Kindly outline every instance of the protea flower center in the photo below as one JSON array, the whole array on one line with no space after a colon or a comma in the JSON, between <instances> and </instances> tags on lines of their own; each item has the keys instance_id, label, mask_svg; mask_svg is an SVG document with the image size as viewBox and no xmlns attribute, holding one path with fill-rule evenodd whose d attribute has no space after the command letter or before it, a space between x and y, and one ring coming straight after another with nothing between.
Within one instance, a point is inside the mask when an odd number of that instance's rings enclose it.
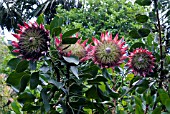
<instances>
[{"instance_id":1,"label":"protea flower center","mask_svg":"<svg viewBox=\"0 0 170 114\"><path fill-rule=\"evenodd\" d=\"M49 32L45 30L45 29L42 24L41 26L40 24L40 27L37 23L29 24L31 25L24 23L24 26L19 25L20 28L19 33L20 34L12 34L20 41L16 44L17 43L13 41L13 46L14 46L19 49L13 51L15 52L19 52L21 56L25 59L32 60L34 61L39 59L39 58L47 53L50 43ZM18 45L18 46L15 45L19 44Z\"/></svg>"},{"instance_id":2,"label":"protea flower center","mask_svg":"<svg viewBox=\"0 0 170 114\"><path fill-rule=\"evenodd\" d=\"M94 38L92 38L93 42L94 42L95 46L92 46L90 53L91 57L95 64L97 64L102 68L106 68L110 67L115 68L113 67L117 66L122 63L122 61L127 57L123 55L127 52L125 52L127 48L128 47L123 47L125 43L123 40L124 39L118 40L118 34L116 35L114 39L112 39L112 34L108 35L108 32L105 33L107 34L102 33L101 35L100 42L98 39Z\"/></svg>"},{"instance_id":3,"label":"protea flower center","mask_svg":"<svg viewBox=\"0 0 170 114\"><path fill-rule=\"evenodd\" d=\"M141 49L137 49L133 51L129 57L130 58L128 64L126 64L130 67L128 68L132 68L134 73L135 73L135 75L139 74L143 76L147 76L145 75L149 73L149 72L153 72L153 70L152 70L154 67L154 62L155 58L153 57L152 53L145 49L139 48Z\"/></svg>"},{"instance_id":4,"label":"protea flower center","mask_svg":"<svg viewBox=\"0 0 170 114\"><path fill-rule=\"evenodd\" d=\"M132 59L132 64L135 70L138 70L139 72L145 70L147 70L147 67L151 64L151 60L150 60L149 56L143 53L139 53L135 55Z\"/></svg>"},{"instance_id":5,"label":"protea flower center","mask_svg":"<svg viewBox=\"0 0 170 114\"><path fill-rule=\"evenodd\" d=\"M102 43L97 46L96 47L95 56L97 61L101 63L102 65L106 65L110 67L112 64L116 64L120 59L121 54L120 49L115 43L111 42L106 42L106 41Z\"/></svg>"},{"instance_id":6,"label":"protea flower center","mask_svg":"<svg viewBox=\"0 0 170 114\"><path fill-rule=\"evenodd\" d=\"M107 47L105 51L107 51L105 52L109 54L111 52L111 48L109 47Z\"/></svg>"}]
</instances>

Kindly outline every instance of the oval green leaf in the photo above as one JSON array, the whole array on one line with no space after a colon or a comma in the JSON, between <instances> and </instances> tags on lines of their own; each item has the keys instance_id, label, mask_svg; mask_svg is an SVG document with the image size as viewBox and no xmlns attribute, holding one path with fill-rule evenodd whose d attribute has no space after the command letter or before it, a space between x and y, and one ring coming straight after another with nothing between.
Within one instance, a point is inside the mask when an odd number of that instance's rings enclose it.
<instances>
[{"instance_id":1,"label":"oval green leaf","mask_svg":"<svg viewBox=\"0 0 170 114\"><path fill-rule=\"evenodd\" d=\"M29 81L30 77L30 75L26 74L28 75L24 75L21 80L20 83L20 87L19 92L23 92L25 89Z\"/></svg>"},{"instance_id":2,"label":"oval green leaf","mask_svg":"<svg viewBox=\"0 0 170 114\"><path fill-rule=\"evenodd\" d=\"M137 0L134 2L142 6L148 6L152 3L151 0Z\"/></svg>"},{"instance_id":3,"label":"oval green leaf","mask_svg":"<svg viewBox=\"0 0 170 114\"><path fill-rule=\"evenodd\" d=\"M17 99L20 103L33 102L34 102L34 101L36 97L32 94L27 92L23 92L25 93L20 94L18 98Z\"/></svg>"},{"instance_id":4,"label":"oval green leaf","mask_svg":"<svg viewBox=\"0 0 170 114\"><path fill-rule=\"evenodd\" d=\"M138 32L137 30L133 30L129 32L129 34L132 38L137 39L141 37Z\"/></svg>"},{"instance_id":5,"label":"oval green leaf","mask_svg":"<svg viewBox=\"0 0 170 114\"><path fill-rule=\"evenodd\" d=\"M67 57L63 56L64 60L69 63L72 63L78 65L79 64L79 60L78 57L74 56Z\"/></svg>"},{"instance_id":6,"label":"oval green leaf","mask_svg":"<svg viewBox=\"0 0 170 114\"><path fill-rule=\"evenodd\" d=\"M39 72L36 72L32 73L30 80L30 89L34 89L38 86L39 82Z\"/></svg>"},{"instance_id":7,"label":"oval green leaf","mask_svg":"<svg viewBox=\"0 0 170 114\"><path fill-rule=\"evenodd\" d=\"M13 58L10 60L9 61L7 64L9 68L10 67L12 70L16 69L16 67L20 61L20 59L18 58Z\"/></svg>"},{"instance_id":8,"label":"oval green leaf","mask_svg":"<svg viewBox=\"0 0 170 114\"><path fill-rule=\"evenodd\" d=\"M62 44L75 44L77 42L78 38L65 38L62 40Z\"/></svg>"},{"instance_id":9,"label":"oval green leaf","mask_svg":"<svg viewBox=\"0 0 170 114\"><path fill-rule=\"evenodd\" d=\"M150 34L150 30L145 28L142 28L138 30L138 34L139 33L141 37L146 37Z\"/></svg>"},{"instance_id":10,"label":"oval green leaf","mask_svg":"<svg viewBox=\"0 0 170 114\"><path fill-rule=\"evenodd\" d=\"M29 62L25 60L21 60L23 61L19 62L16 68L16 70L18 73L21 72L25 71L28 67L29 66Z\"/></svg>"},{"instance_id":11,"label":"oval green leaf","mask_svg":"<svg viewBox=\"0 0 170 114\"><path fill-rule=\"evenodd\" d=\"M137 48L145 48L146 47L145 44L144 44L140 42L138 42L134 43L130 48L130 51L132 51Z\"/></svg>"},{"instance_id":12,"label":"oval green leaf","mask_svg":"<svg viewBox=\"0 0 170 114\"><path fill-rule=\"evenodd\" d=\"M75 29L65 32L62 37L63 37L63 39L67 37L69 37L76 33L80 30L80 28L76 28L78 29Z\"/></svg>"},{"instance_id":13,"label":"oval green leaf","mask_svg":"<svg viewBox=\"0 0 170 114\"><path fill-rule=\"evenodd\" d=\"M136 20L141 23L144 23L148 21L148 16L139 14L137 15L136 16Z\"/></svg>"}]
</instances>

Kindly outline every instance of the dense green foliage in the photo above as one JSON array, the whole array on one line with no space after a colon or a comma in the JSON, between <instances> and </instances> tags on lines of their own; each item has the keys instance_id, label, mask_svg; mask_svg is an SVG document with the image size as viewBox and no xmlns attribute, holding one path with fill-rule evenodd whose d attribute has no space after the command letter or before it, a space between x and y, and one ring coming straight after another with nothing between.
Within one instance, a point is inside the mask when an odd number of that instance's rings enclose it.
<instances>
[{"instance_id":1,"label":"dense green foliage","mask_svg":"<svg viewBox=\"0 0 170 114\"><path fill-rule=\"evenodd\" d=\"M92 0L82 1L81 7L73 8L75 0L69 8L64 4L57 3L53 4L53 0L51 0L39 5L40 10L46 4L54 8L53 11L49 13L49 7L44 7L43 13L38 16L37 21L38 24L44 24L46 29L50 30L51 46L47 55L39 61L36 62L15 57L10 60L7 64L11 70L6 81L17 93L18 97L11 105L13 110L17 113L52 113L75 114L126 114L166 114L170 113L170 87L169 78L170 74L169 70L170 58L169 51L170 29L169 25L170 13L170 5L168 0L136 0L134 6L131 2L127 2L124 0ZM137 48L144 48L152 52L156 60L155 61L153 72L148 74L144 77L139 74L135 74L128 69L126 64L128 60L127 59L121 64L113 69L111 68L101 68L90 60L82 63L79 61L78 57L74 56L67 57L60 54L55 45L54 37L57 35L58 39L61 32L63 37L62 43L68 45L66 48L75 43L78 39L74 37L77 32L79 32L79 39L81 36L84 40L89 38L88 44L92 42L92 37L94 36L99 39L101 32L107 32L113 33L113 38L118 32L120 37L124 36L128 50L126 54L128 55ZM73 36L73 39L68 37ZM94 45L95 41L91 44ZM165 15L159 15L163 13Z\"/></svg>"}]
</instances>

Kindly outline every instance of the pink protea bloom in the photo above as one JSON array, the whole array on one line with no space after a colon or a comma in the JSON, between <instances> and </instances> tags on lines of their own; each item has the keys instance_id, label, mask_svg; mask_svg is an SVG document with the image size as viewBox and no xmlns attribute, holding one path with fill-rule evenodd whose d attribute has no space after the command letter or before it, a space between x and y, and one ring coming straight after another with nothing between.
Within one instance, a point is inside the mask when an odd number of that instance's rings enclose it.
<instances>
[{"instance_id":1,"label":"pink protea bloom","mask_svg":"<svg viewBox=\"0 0 170 114\"><path fill-rule=\"evenodd\" d=\"M79 58L80 62L83 62L91 58L88 57L90 56L87 56L88 51L90 46L90 44L88 45L86 45L88 41L88 39L87 39L83 42L81 44L82 38L81 38L78 40L77 41L75 44L62 44L62 34L60 34L60 38L55 37L55 42L57 49L61 55L66 56L72 56L70 55L77 56ZM76 38L78 38L78 34L76 34ZM70 38L72 38L71 36Z\"/></svg>"},{"instance_id":2,"label":"pink protea bloom","mask_svg":"<svg viewBox=\"0 0 170 114\"><path fill-rule=\"evenodd\" d=\"M19 41L12 41L12 44L15 49L12 51L15 53L19 53L20 55L23 59L35 61L40 59L42 56L46 54L49 48L50 44L50 40L49 31L46 30L42 24L38 25L36 22L32 23L31 22L28 24L24 22L24 26L18 25L19 27L18 34L11 34Z\"/></svg>"},{"instance_id":3,"label":"pink protea bloom","mask_svg":"<svg viewBox=\"0 0 170 114\"><path fill-rule=\"evenodd\" d=\"M133 71L135 75L140 74L140 75L145 77L148 73L149 75L149 72L153 72L154 64L155 64L154 61L155 59L151 52L146 49L138 48L136 49L132 52L130 53L129 60L127 64L128 67L129 65L129 69L133 69L131 70Z\"/></svg>"},{"instance_id":4,"label":"pink protea bloom","mask_svg":"<svg viewBox=\"0 0 170 114\"><path fill-rule=\"evenodd\" d=\"M114 39L112 39L112 34L109 35L107 31L104 35L104 33L101 33L100 41L97 39L93 37L92 39L94 43L95 46L91 46L91 52L90 50L89 54L91 57L94 63L98 65L102 68L111 68L109 67L114 68L116 66L120 65L123 61L123 60L127 58L125 54L127 49L128 48L124 46L125 43L123 38L119 40L118 39L118 34L116 35Z\"/></svg>"}]
</instances>

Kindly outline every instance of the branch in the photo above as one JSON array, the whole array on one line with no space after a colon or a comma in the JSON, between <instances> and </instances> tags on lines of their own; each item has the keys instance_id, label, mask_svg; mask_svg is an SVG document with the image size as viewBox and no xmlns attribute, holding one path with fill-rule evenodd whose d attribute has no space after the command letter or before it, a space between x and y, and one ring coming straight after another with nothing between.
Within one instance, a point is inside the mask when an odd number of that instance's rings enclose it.
<instances>
[{"instance_id":1,"label":"branch","mask_svg":"<svg viewBox=\"0 0 170 114\"><path fill-rule=\"evenodd\" d=\"M158 0L154 0L155 7L156 11L156 16L158 24L158 29L159 37L160 51L160 62L161 66L160 71L160 76L161 82L160 80L159 87L163 86L162 85L162 81L163 75L162 77L163 63L163 56L162 45L162 41L161 30L161 26L159 16L158 4Z\"/></svg>"}]
</instances>

